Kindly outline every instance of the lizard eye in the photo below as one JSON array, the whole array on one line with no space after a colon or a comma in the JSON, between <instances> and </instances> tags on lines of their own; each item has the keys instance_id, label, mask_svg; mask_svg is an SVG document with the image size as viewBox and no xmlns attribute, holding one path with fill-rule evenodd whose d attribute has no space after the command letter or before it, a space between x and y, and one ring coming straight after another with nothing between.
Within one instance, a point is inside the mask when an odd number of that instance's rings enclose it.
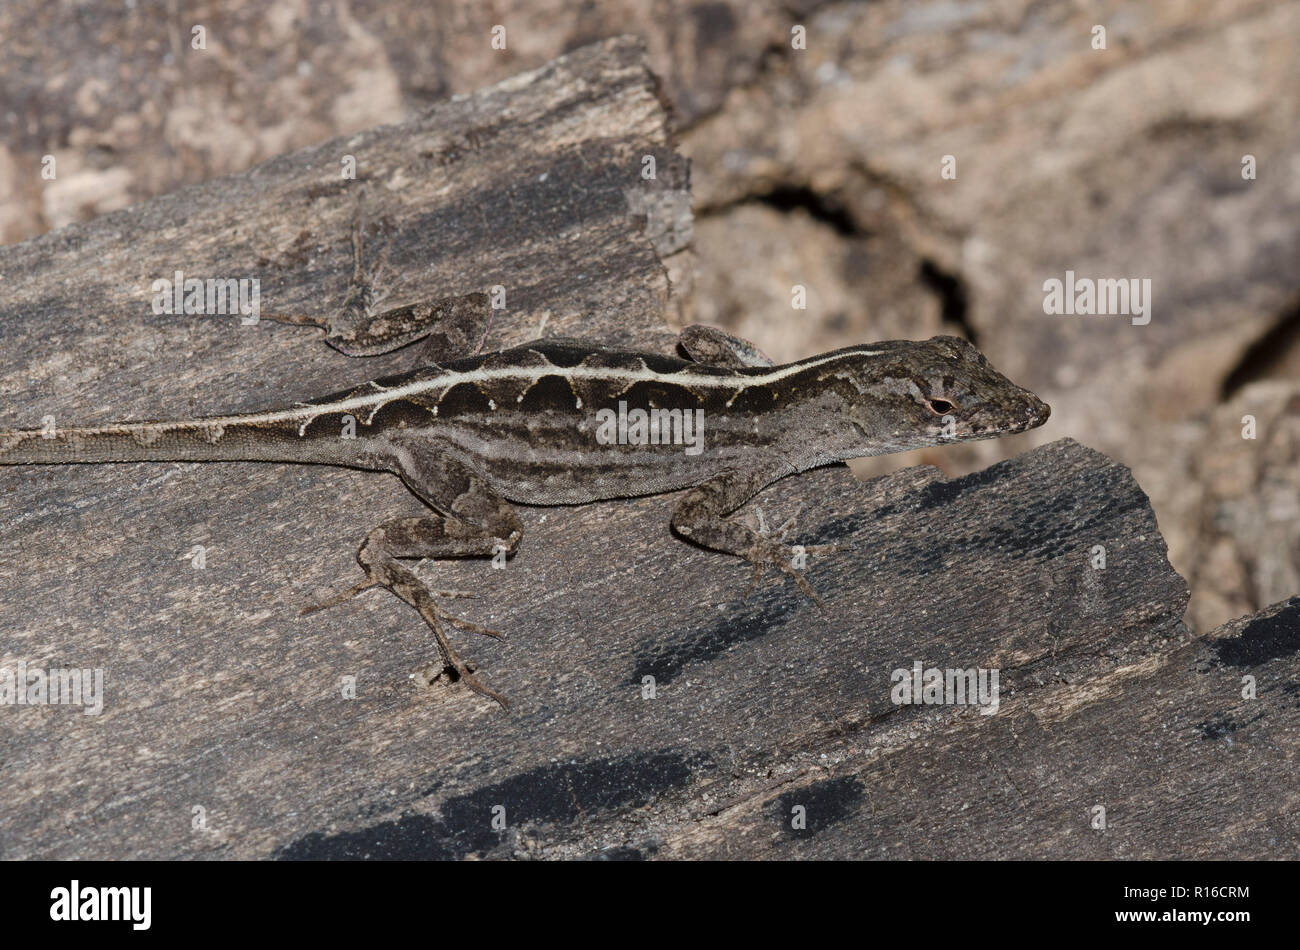
<instances>
[{"instance_id":1,"label":"lizard eye","mask_svg":"<svg viewBox=\"0 0 1300 950\"><path fill-rule=\"evenodd\" d=\"M955 404L949 401L935 398L926 401L926 403L929 409L937 415L943 415L959 408Z\"/></svg>"}]
</instances>

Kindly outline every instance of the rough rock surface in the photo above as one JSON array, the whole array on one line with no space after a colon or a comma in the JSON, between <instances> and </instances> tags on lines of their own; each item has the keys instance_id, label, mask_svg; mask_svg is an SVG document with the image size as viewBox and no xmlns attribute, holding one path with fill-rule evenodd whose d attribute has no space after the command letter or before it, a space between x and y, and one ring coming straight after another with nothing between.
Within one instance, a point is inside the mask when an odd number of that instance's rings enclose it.
<instances>
[{"instance_id":1,"label":"rough rock surface","mask_svg":"<svg viewBox=\"0 0 1300 950\"><path fill-rule=\"evenodd\" d=\"M1300 590L1300 488L1300 383L1273 381L1251 384L1211 415L1205 431L1205 443L1197 452L1191 476L1202 492L1200 504L1200 542L1189 579L1195 593L1189 609L1189 619L1201 629L1210 629L1217 621L1251 612Z\"/></svg>"},{"instance_id":2,"label":"rough rock surface","mask_svg":"<svg viewBox=\"0 0 1300 950\"><path fill-rule=\"evenodd\" d=\"M12 242L216 176L236 172L292 150L401 119L450 96L478 90L601 39L627 34L640 35L680 121L689 122L718 108L730 88L755 81L763 64L789 35L789 6L772 0L670 0L649 4L628 0L578 4L561 0L435 0L431 2L306 4L293 0L232 0L196 9L158 0L96 5L92 10L34 0L14 0L0 6L0 30L6 54L0 64L0 242ZM40 162L47 155L55 158L57 178L42 179ZM493 27L505 27L504 49L494 45ZM205 48L195 48L199 26Z\"/></svg>"}]
</instances>

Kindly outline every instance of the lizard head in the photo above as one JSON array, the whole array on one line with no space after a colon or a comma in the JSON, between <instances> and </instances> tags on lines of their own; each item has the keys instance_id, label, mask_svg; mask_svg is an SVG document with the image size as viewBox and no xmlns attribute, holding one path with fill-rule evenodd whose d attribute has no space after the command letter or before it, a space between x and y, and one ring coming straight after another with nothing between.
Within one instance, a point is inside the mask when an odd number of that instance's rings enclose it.
<instances>
[{"instance_id":1,"label":"lizard head","mask_svg":"<svg viewBox=\"0 0 1300 950\"><path fill-rule=\"evenodd\" d=\"M875 451L894 452L952 442L986 439L1020 432L1042 425L1050 416L1050 407L1029 391L1018 386L991 367L987 359L971 343L953 336L937 336L927 341L877 344L868 348L878 355L865 356L861 365L862 385L874 398L853 401L844 408Z\"/></svg>"}]
</instances>

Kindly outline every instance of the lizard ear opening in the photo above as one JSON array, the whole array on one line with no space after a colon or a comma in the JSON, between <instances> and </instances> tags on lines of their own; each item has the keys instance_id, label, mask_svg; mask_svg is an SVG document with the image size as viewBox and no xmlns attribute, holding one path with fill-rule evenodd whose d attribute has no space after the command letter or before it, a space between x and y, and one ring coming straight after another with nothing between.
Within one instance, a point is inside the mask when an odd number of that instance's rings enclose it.
<instances>
[{"instance_id":1,"label":"lizard ear opening","mask_svg":"<svg viewBox=\"0 0 1300 950\"><path fill-rule=\"evenodd\" d=\"M927 407L937 415L943 415L953 411L958 408L954 403L942 399L934 398L926 401Z\"/></svg>"}]
</instances>

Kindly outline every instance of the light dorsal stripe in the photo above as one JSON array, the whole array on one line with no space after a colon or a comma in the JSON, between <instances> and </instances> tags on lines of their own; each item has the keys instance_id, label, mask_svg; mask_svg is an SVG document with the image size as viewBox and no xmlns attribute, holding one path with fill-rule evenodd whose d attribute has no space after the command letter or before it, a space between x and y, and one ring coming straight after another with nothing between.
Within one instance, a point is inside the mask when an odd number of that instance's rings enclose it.
<instances>
[{"instance_id":1,"label":"light dorsal stripe","mask_svg":"<svg viewBox=\"0 0 1300 950\"><path fill-rule=\"evenodd\" d=\"M752 375L688 375L689 367L669 373L654 372L644 365L641 369L577 365L570 367L543 367L533 366L480 368L457 372L446 372L438 376L335 402L298 406L290 409L220 417L205 417L200 421L209 426L248 424L257 425L296 421L301 423L300 432L317 417L331 413L355 413L359 410L370 410L366 417L371 418L384 404L434 391L447 390L464 383L476 384L505 379L537 379L547 375L572 379L605 379L626 381L630 385L637 382L663 382L688 386L693 389L715 388L741 391L752 387L772 384L803 371L848 358L882 355L883 351L850 349L775 368L767 373ZM81 428L77 431L85 435L138 431L143 427L159 431L193 425L182 420Z\"/></svg>"}]
</instances>

